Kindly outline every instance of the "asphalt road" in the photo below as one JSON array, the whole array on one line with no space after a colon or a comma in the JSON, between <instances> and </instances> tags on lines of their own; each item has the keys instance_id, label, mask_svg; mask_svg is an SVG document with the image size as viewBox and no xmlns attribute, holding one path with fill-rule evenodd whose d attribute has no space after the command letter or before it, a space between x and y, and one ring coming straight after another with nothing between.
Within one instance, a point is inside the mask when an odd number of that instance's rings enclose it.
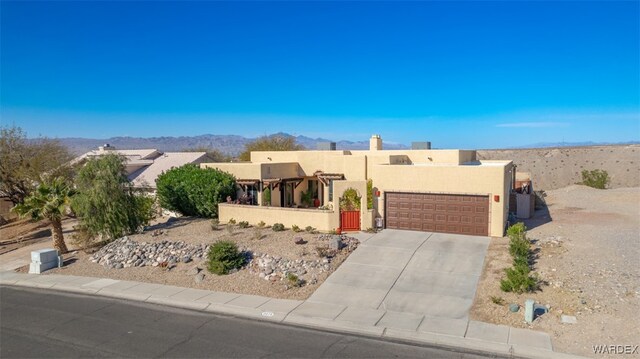
<instances>
[{"instance_id":1,"label":"asphalt road","mask_svg":"<svg viewBox=\"0 0 640 359\"><path fill-rule=\"evenodd\" d=\"M0 358L52 358L120 357L241 358L388 358L399 357L434 358L485 358L476 354L455 352L439 348L423 347L334 333L178 309L143 303L138 303L100 297L70 294L51 291L12 287L0 287Z\"/></svg>"}]
</instances>

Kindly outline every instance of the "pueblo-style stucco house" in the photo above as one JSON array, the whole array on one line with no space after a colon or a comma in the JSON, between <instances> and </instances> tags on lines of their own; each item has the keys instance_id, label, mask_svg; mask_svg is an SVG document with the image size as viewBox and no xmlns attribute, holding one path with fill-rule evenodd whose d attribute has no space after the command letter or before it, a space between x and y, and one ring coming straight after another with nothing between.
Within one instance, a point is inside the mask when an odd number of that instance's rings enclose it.
<instances>
[{"instance_id":1,"label":"pueblo-style stucco house","mask_svg":"<svg viewBox=\"0 0 640 359\"><path fill-rule=\"evenodd\" d=\"M372 228L376 226L386 228L453 233L484 236L503 236L508 214L508 204L514 168L511 161L478 161L474 150L383 150L380 135L371 137L369 150L267 151L252 152L250 163L202 163L201 167L215 168L234 174L245 204L223 203L219 204L219 217L222 224L232 219L256 224L262 221L268 224L281 223L288 227L296 225L302 228L310 226L322 231L340 229L344 231ZM360 208L340 208L340 200L348 189L354 189L360 197ZM367 206L367 180L372 181L372 209Z\"/></svg>"}]
</instances>

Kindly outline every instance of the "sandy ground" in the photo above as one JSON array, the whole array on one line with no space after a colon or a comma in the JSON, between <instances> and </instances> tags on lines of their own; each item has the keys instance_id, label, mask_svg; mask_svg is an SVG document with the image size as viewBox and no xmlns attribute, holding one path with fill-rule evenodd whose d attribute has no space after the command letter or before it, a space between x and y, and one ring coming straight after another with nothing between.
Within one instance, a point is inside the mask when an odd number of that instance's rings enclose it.
<instances>
[{"instance_id":1,"label":"sandy ground","mask_svg":"<svg viewBox=\"0 0 640 359\"><path fill-rule=\"evenodd\" d=\"M533 247L537 254L537 262L534 269L546 283L539 292L519 295L501 292L498 282L503 275L503 270L511 264L507 238L493 238L490 244L483 274L479 284L475 302L471 312L471 319L550 332L556 350L588 356L603 357L593 353L592 345L640 345L640 317L638 313L640 300L640 188L624 188L605 190L598 190L582 186L573 185L568 187L547 192L548 211L537 211L535 217L527 221L528 237L534 241ZM506 307L511 303L523 304L530 297L538 303L550 306L550 312L538 318L530 326L524 322L523 311L512 313ZM577 317L577 324L562 324L559 317L563 314ZM491 296L504 298L504 305L493 304Z\"/></svg>"},{"instance_id":2,"label":"sandy ground","mask_svg":"<svg viewBox=\"0 0 640 359\"><path fill-rule=\"evenodd\" d=\"M307 299L327 277L334 270L345 260L348 254L343 251L332 260L330 272L319 273L316 283L297 288L285 289L286 281L269 282L245 269L233 274L220 276L208 273L204 262L179 263L176 268L169 271L159 267L135 267L119 269L109 269L90 261L90 254L80 251L65 256L65 261L69 264L65 267L45 272L49 274L61 274L87 276L146 282L218 291L258 295L276 298L293 299ZM241 250L248 249L254 252L276 255L290 259L318 259L315 248L327 245L327 241L318 240L319 235L304 232L296 233L291 230L276 233L269 228L252 227L245 229L235 227L233 233L229 233L222 224L219 230L212 230L210 220L185 218L176 220L166 224L160 223L150 228L143 233L129 236L133 240L143 242L164 241L183 241L193 244L212 243L221 239L232 239ZM195 283L194 276L185 273L195 265L204 270L205 278L203 282ZM308 243L301 245L294 245L294 237L301 237Z\"/></svg>"},{"instance_id":3,"label":"sandy ground","mask_svg":"<svg viewBox=\"0 0 640 359\"><path fill-rule=\"evenodd\" d=\"M640 187L640 145L627 145L623 146L598 146L533 149L509 150L477 150L478 159L497 160L512 160L518 167L519 172L532 172L534 189L541 189L548 190L561 188L581 182L581 173L583 169L590 170L599 169L606 170L611 178L610 188Z\"/></svg>"}]
</instances>

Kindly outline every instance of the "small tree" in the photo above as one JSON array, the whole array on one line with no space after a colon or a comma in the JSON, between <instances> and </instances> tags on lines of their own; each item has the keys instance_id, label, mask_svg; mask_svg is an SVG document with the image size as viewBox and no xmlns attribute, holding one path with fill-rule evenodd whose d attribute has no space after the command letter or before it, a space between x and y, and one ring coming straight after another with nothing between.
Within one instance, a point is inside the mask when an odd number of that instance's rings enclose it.
<instances>
[{"instance_id":1,"label":"small tree","mask_svg":"<svg viewBox=\"0 0 640 359\"><path fill-rule=\"evenodd\" d=\"M82 228L90 239L100 238L110 240L135 232L148 223L153 214L153 199L137 192L127 177L125 166L125 158L116 154L110 154L95 158L89 159L85 165L80 169L76 178L77 195L72 199L72 208L78 217Z\"/></svg>"},{"instance_id":2,"label":"small tree","mask_svg":"<svg viewBox=\"0 0 640 359\"><path fill-rule=\"evenodd\" d=\"M582 176L583 184L590 187L598 189L606 189L610 181L609 176L607 171L597 169L592 171L583 170L581 174Z\"/></svg>"},{"instance_id":3,"label":"small tree","mask_svg":"<svg viewBox=\"0 0 640 359\"><path fill-rule=\"evenodd\" d=\"M67 148L57 141L45 138L27 139L26 134L21 127L0 127L0 192L6 194L13 204L21 203L37 186L42 176L46 174L50 177L62 177L69 181L72 176L71 167L65 165L72 157Z\"/></svg>"},{"instance_id":4,"label":"small tree","mask_svg":"<svg viewBox=\"0 0 640 359\"><path fill-rule=\"evenodd\" d=\"M276 135L266 136L258 138L252 142L245 144L245 150L240 154L239 159L242 161L250 161L250 155L252 151L295 151L304 150L305 147L296 143L296 139L292 136Z\"/></svg>"},{"instance_id":5,"label":"small tree","mask_svg":"<svg viewBox=\"0 0 640 359\"><path fill-rule=\"evenodd\" d=\"M19 216L24 217L30 216L34 220L48 219L51 223L52 236L54 248L60 253L67 253L68 251L64 238L62 228L62 218L69 204L69 200L73 194L72 190L63 178L59 177L47 179L42 182L32 194L25 198L24 202L15 206L13 209Z\"/></svg>"},{"instance_id":6,"label":"small tree","mask_svg":"<svg viewBox=\"0 0 640 359\"><path fill-rule=\"evenodd\" d=\"M218 203L225 201L227 196L234 196L236 183L233 176L220 170L209 168L201 168L195 164L188 164L177 168L174 168L158 176L156 181L158 198L162 207L171 210L179 212L184 215L206 217L218 217Z\"/></svg>"}]
</instances>

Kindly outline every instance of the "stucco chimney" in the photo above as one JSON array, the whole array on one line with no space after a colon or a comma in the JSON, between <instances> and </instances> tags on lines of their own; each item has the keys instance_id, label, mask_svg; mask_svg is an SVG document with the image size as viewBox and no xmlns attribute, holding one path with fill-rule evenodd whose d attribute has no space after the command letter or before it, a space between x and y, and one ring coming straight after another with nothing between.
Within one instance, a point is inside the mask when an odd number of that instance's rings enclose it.
<instances>
[{"instance_id":1,"label":"stucco chimney","mask_svg":"<svg viewBox=\"0 0 640 359\"><path fill-rule=\"evenodd\" d=\"M376 151L381 150L383 149L382 140L380 136L381 135L373 134L370 140L370 151Z\"/></svg>"}]
</instances>

